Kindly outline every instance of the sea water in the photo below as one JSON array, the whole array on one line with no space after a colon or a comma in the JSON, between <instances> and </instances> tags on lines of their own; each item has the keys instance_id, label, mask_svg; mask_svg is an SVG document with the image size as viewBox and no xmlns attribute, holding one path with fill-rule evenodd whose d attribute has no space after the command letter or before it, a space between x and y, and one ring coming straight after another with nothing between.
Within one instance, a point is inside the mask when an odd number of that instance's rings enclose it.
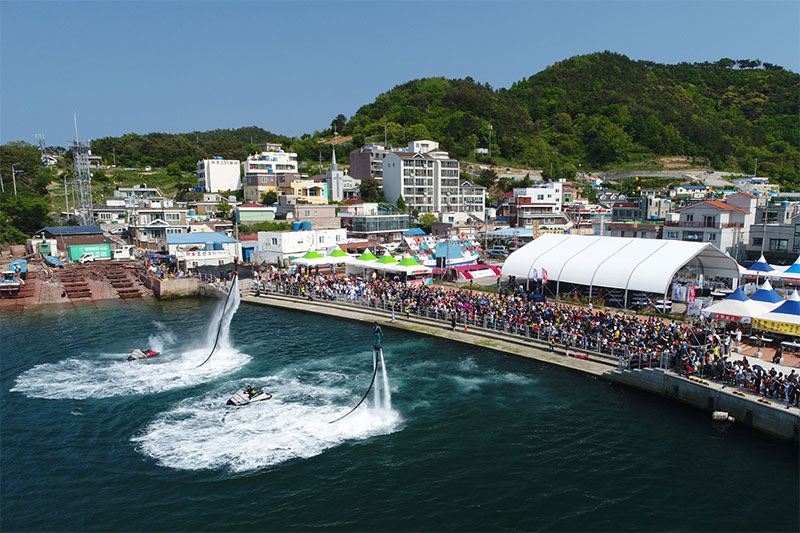
<instances>
[{"instance_id":1,"label":"sea water","mask_svg":"<svg viewBox=\"0 0 800 533\"><path fill-rule=\"evenodd\" d=\"M369 326L342 320L245 304L232 314L226 339L204 367L196 368L208 354L209 331L220 301L191 299L150 304L121 302L97 307L46 309L0 316L0 382L2 397L0 432L0 531L168 530L332 530L341 531L496 530L601 531L684 530L709 531L798 530L798 449L737 424L722 432L712 424L707 413L579 374L512 356L386 328L376 382L380 394L337 423L329 423L355 406L369 385L373 370L372 334ZM239 408L224 405L227 398L247 383L271 393L274 399ZM143 361L124 361L133 348L155 347L162 355Z\"/></svg>"}]
</instances>

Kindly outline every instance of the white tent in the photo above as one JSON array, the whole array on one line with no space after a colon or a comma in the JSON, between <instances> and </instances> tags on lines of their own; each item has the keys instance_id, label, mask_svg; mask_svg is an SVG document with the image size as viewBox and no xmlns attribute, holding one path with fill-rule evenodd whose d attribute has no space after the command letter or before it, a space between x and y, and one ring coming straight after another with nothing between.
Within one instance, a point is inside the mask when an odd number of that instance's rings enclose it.
<instances>
[{"instance_id":1,"label":"white tent","mask_svg":"<svg viewBox=\"0 0 800 533\"><path fill-rule=\"evenodd\" d=\"M795 289L788 299L769 312L763 313L753 319L753 326L757 328L791 335L800 336L800 296Z\"/></svg>"},{"instance_id":2,"label":"white tent","mask_svg":"<svg viewBox=\"0 0 800 533\"><path fill-rule=\"evenodd\" d=\"M533 271L545 269L549 279L559 284L564 283L665 294L675 274L686 265L693 264L707 277L739 278L738 264L730 257L711 244L679 241L578 235L544 234L511 254L503 266L501 274L505 276L514 276L520 279L532 279Z\"/></svg>"},{"instance_id":3,"label":"white tent","mask_svg":"<svg viewBox=\"0 0 800 533\"><path fill-rule=\"evenodd\" d=\"M751 321L752 317L765 313L776 305L765 302L760 302L748 299L740 288L739 288L725 299L701 310L702 314L706 316L711 316L716 319L735 322L740 321L747 323Z\"/></svg>"}]
</instances>

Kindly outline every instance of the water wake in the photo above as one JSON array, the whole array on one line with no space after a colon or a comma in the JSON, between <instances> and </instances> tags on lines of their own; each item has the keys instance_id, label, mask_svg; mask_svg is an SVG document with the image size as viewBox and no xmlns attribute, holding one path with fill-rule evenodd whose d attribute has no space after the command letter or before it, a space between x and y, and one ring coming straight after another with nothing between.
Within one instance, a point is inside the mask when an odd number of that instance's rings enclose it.
<instances>
[{"instance_id":1,"label":"water wake","mask_svg":"<svg viewBox=\"0 0 800 533\"><path fill-rule=\"evenodd\" d=\"M156 393L175 388L197 385L239 369L252 358L232 348L229 337L231 320L239 306L240 298L238 289L234 289L230 302L226 307L223 300L218 304L208 327L213 331L202 346L193 346L189 343L179 341L178 336L161 323L155 322L156 331L148 337L149 347L160 352L159 356L150 359L127 362L127 357L136 346L125 346L127 351L102 354L85 354L81 357L71 357L58 362L37 365L19 375L11 391L23 393L30 397L54 399L66 398L73 399L99 398L124 395ZM220 321L222 321L215 357L200 369L196 368L199 362L208 356L216 336Z\"/></svg>"},{"instance_id":2,"label":"water wake","mask_svg":"<svg viewBox=\"0 0 800 533\"><path fill-rule=\"evenodd\" d=\"M311 383L276 377L256 381L273 395L273 399L237 408L223 405L232 392L244 384L232 384L201 397L182 401L173 409L160 415L137 435L132 438L139 452L153 458L162 466L183 470L223 469L235 472L244 472L266 468L291 460L310 458L349 440L359 440L395 432L402 421L398 413L386 410L362 409L336 424L329 424L330 420L341 411L341 396L347 392L326 381L326 373L319 372Z\"/></svg>"}]
</instances>

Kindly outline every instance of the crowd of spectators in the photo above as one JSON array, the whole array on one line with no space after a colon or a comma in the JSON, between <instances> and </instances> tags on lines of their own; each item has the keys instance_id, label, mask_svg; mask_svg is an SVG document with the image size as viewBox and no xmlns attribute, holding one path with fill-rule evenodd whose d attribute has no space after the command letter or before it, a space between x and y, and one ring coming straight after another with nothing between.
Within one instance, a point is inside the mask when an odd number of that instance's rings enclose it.
<instances>
[{"instance_id":1,"label":"crowd of spectators","mask_svg":"<svg viewBox=\"0 0 800 533\"><path fill-rule=\"evenodd\" d=\"M716 330L712 323L702 321L693 323L673 321L651 316L637 316L619 312L537 301L521 287L498 294L423 284L409 285L397 279L347 277L302 273L298 270L287 269L255 274L256 291L277 291L309 299L338 300L385 309L403 316L418 315L449 322L452 328L482 327L538 339L547 343L551 350L557 345L615 355L629 367L656 366L667 367L687 375L712 373L715 378L722 367L737 369L732 375L747 377L733 380L732 385L750 387L769 395L784 394L797 377L782 376L761 376L762 371L744 368L741 362L726 362L733 348L741 341L741 331ZM798 394L791 392L790 396L796 404ZM730 375L723 373L726 381Z\"/></svg>"}]
</instances>

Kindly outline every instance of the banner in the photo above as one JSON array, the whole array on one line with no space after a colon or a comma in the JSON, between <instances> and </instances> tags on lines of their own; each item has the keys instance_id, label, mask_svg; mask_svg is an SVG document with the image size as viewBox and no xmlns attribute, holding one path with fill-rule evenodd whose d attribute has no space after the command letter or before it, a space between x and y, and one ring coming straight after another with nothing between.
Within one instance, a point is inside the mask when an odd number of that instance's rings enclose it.
<instances>
[{"instance_id":1,"label":"banner","mask_svg":"<svg viewBox=\"0 0 800 533\"><path fill-rule=\"evenodd\" d=\"M696 293L695 288L694 286L689 286L688 293L688 302L695 302Z\"/></svg>"},{"instance_id":2,"label":"banner","mask_svg":"<svg viewBox=\"0 0 800 533\"><path fill-rule=\"evenodd\" d=\"M547 284L548 280L548 274L546 270L546 269L543 268L542 271L542 278L543 284Z\"/></svg>"}]
</instances>

